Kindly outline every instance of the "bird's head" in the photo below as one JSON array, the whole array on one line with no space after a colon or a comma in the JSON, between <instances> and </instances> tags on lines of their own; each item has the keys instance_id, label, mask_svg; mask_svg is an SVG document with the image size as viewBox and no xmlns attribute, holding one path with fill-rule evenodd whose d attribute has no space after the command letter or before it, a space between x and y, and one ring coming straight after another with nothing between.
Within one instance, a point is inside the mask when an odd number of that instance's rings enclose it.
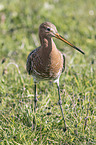
<instances>
[{"instance_id":1,"label":"bird's head","mask_svg":"<svg viewBox=\"0 0 96 145\"><path fill-rule=\"evenodd\" d=\"M56 28L55 25L49 22L45 22L41 24L39 28L39 35L41 38L42 39L43 38L54 37L61 40L69 45L83 54L85 54L82 50L75 46L71 43L68 41L58 33Z\"/></svg>"},{"instance_id":2,"label":"bird's head","mask_svg":"<svg viewBox=\"0 0 96 145\"><path fill-rule=\"evenodd\" d=\"M55 26L55 25L49 22L45 22L41 24L39 28L39 34L44 37L55 37L56 32L57 34L57 30Z\"/></svg>"}]
</instances>

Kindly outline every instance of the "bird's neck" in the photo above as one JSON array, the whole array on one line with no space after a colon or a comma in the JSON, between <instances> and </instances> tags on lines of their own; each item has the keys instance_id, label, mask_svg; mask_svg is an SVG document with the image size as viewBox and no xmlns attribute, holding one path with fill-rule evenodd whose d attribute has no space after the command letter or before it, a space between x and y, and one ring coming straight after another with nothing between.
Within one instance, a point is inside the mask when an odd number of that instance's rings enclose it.
<instances>
[{"instance_id":1,"label":"bird's neck","mask_svg":"<svg viewBox=\"0 0 96 145\"><path fill-rule=\"evenodd\" d=\"M44 54L45 51L48 55L49 54L55 49L57 49L55 44L53 40L54 39L47 37L49 38L44 38L40 39L41 44L41 48Z\"/></svg>"}]
</instances>

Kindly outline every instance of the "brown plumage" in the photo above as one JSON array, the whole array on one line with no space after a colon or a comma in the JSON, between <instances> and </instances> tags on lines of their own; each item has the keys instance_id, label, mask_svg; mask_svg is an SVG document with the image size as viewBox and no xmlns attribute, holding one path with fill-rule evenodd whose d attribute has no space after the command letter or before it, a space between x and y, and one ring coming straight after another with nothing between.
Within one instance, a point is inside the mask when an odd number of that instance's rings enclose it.
<instances>
[{"instance_id":1,"label":"brown plumage","mask_svg":"<svg viewBox=\"0 0 96 145\"><path fill-rule=\"evenodd\" d=\"M62 106L61 98L60 96L59 79L60 76L65 67L65 58L63 54L57 49L55 44L52 38L52 37L56 37L56 38L61 40L69 45L74 48L81 52L83 55L84 53L84 52L69 42L67 40L57 33L57 31L56 26L49 22L45 22L41 24L39 28L39 35L41 46L32 51L29 55L27 59L27 70L29 74L33 76L35 86L34 91L34 99L35 105L34 110L36 111L37 102L36 89L36 82L40 81L41 80L52 80L56 82L57 84L58 91L59 97L59 103L63 117L64 123L64 132L66 129L66 125L63 111Z\"/></svg>"},{"instance_id":2,"label":"brown plumage","mask_svg":"<svg viewBox=\"0 0 96 145\"><path fill-rule=\"evenodd\" d=\"M54 25L48 22L46 23L44 23L40 25L39 30L39 36L40 38L41 46L32 51L29 55L27 61L27 72L28 70L29 74L32 74L35 81L37 81L37 79L45 79L52 80L50 79L57 80L60 75L62 71L64 62L62 53L57 49L55 44L53 40L52 41L52 37L49 37L48 33L44 33L47 27L49 27L50 25L51 24L51 26L56 31L57 33L56 27ZM42 30L43 28L43 32ZM48 35L45 35L46 34Z\"/></svg>"}]
</instances>

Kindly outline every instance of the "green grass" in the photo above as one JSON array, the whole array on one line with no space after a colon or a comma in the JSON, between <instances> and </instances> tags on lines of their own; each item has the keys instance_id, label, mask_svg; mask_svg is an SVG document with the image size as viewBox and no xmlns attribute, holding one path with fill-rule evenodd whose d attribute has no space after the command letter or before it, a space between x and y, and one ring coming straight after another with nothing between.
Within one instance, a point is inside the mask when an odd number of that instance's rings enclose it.
<instances>
[{"instance_id":1,"label":"green grass","mask_svg":"<svg viewBox=\"0 0 96 145\"><path fill-rule=\"evenodd\" d=\"M69 0L40 0L36 1L32 0L2 0L0 3L0 144L5 145L9 145L13 144L18 145L22 144L27 145L40 144L58 144L62 145L75 144L86 144L90 145L92 144L96 144L95 139L95 108L96 86L96 0L88 0L86 1L82 0L78 1L74 0L67 1ZM62 100L62 104L67 125L68 129L66 132L63 132L63 122L62 117L58 103L58 95L57 91L56 84L51 84L48 82L40 82L37 89L38 95L37 111L35 115L36 119L36 127L34 131L32 131L32 122L34 114L33 107L34 92L33 88L34 86L32 77L27 74L26 67L26 62L28 54L34 49L40 45L38 35L38 28L40 24L45 21L49 21L56 25L59 33L66 38L75 45L81 48L85 52L85 56L74 50L62 42L58 40L54 39L55 42L58 48L61 52L66 54L66 68L65 72L61 75L60 80L60 88Z\"/></svg>"}]
</instances>

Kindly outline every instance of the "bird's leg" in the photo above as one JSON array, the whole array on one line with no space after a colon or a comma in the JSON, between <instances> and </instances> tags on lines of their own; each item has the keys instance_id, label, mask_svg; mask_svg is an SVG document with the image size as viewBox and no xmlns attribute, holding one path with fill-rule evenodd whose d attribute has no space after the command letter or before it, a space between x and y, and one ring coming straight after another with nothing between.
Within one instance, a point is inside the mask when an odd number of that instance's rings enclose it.
<instances>
[{"instance_id":1,"label":"bird's leg","mask_svg":"<svg viewBox=\"0 0 96 145\"><path fill-rule=\"evenodd\" d=\"M36 112L37 103L37 99L36 88L36 82L34 82L34 112Z\"/></svg>"},{"instance_id":2,"label":"bird's leg","mask_svg":"<svg viewBox=\"0 0 96 145\"><path fill-rule=\"evenodd\" d=\"M60 90L59 83L57 83L58 92L59 98L59 103L62 114L64 122L64 133L67 129L66 124L63 111L62 106L62 102L60 94Z\"/></svg>"},{"instance_id":3,"label":"bird's leg","mask_svg":"<svg viewBox=\"0 0 96 145\"><path fill-rule=\"evenodd\" d=\"M34 82L34 113L36 112L37 103L37 99L36 88L36 82ZM33 119L32 130L34 130L36 123L36 119L35 114L34 114Z\"/></svg>"}]
</instances>

